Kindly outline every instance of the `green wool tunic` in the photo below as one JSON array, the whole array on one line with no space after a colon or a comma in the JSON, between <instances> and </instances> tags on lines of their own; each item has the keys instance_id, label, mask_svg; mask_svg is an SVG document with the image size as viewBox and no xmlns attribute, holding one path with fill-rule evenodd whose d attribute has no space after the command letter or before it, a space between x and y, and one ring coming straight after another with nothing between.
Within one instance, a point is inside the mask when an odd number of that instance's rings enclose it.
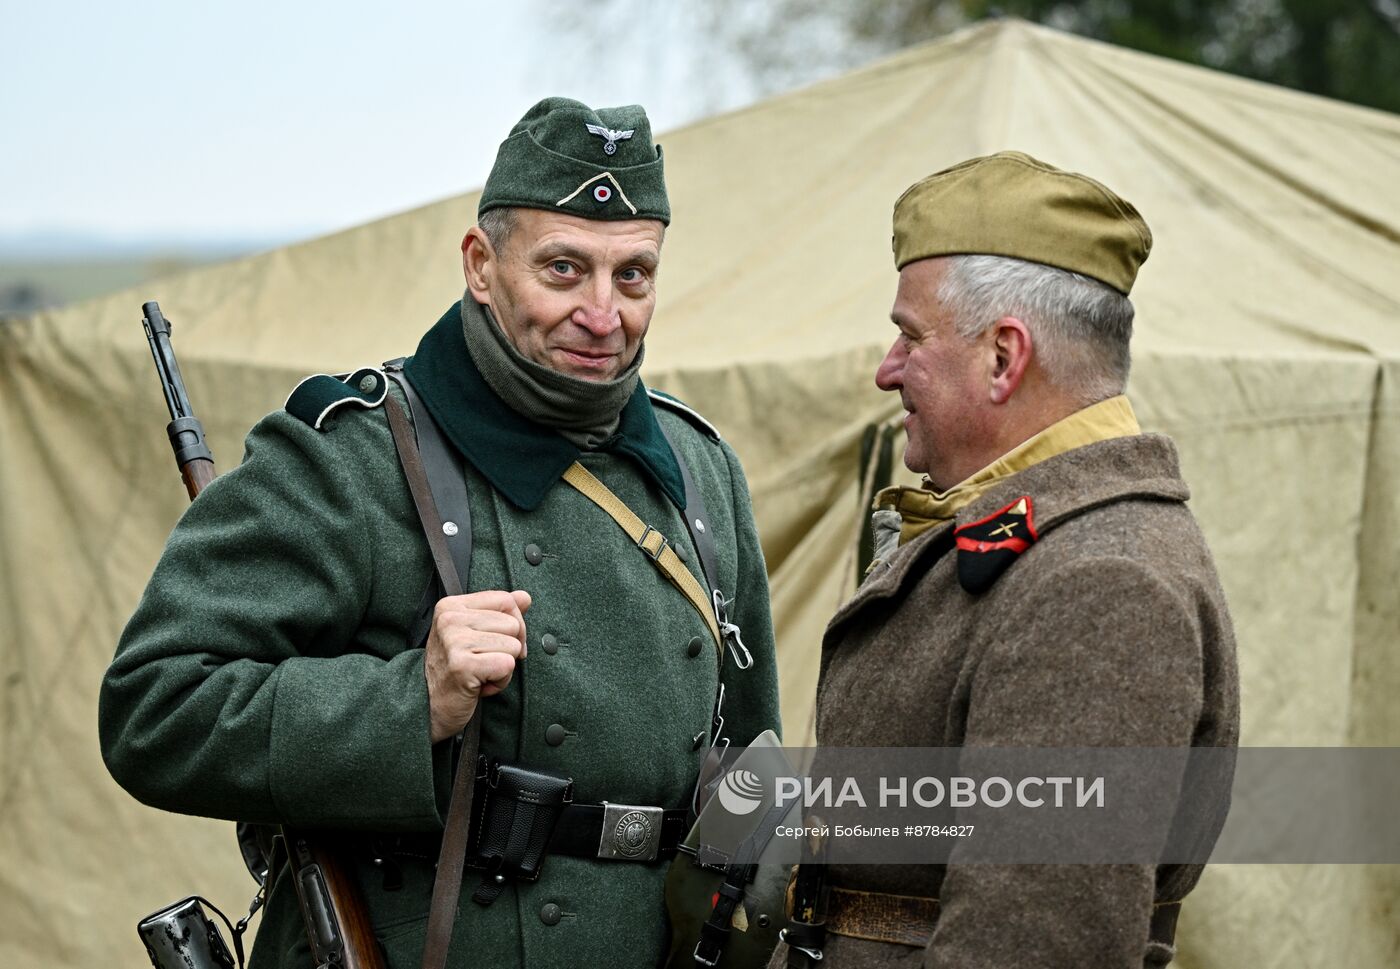
<instances>
[{"instance_id":1,"label":"green wool tunic","mask_svg":"<svg viewBox=\"0 0 1400 969\"><path fill-rule=\"evenodd\" d=\"M284 411L269 415L249 432L243 464L214 481L183 515L123 636L100 693L102 751L114 778L142 802L167 810L226 819L353 831L360 880L391 969L420 963L433 870L430 860L400 857L401 888L370 862L373 834L441 831L450 779L449 744L431 745L422 649L408 648L406 634L431 575L431 561L381 408L340 407L318 429ZM717 547L719 579L755 663L745 671L724 660L726 734L738 745L779 724L774 647L765 568L741 468L729 447L683 415L653 405L642 387L626 405L619 433L600 449L583 454L557 434L509 411L487 387L466 352L456 305L429 332L406 368L445 432L464 454L473 530L472 589L525 589L534 601L526 616L529 651L506 692L484 701L483 753L572 776L576 801L681 807L688 802L717 685L716 648L705 623L611 518L558 477L575 457L675 546L703 584L696 553L682 518L680 474L657 422L665 424L704 497ZM538 882L510 887L488 908L469 900L480 873L467 871L450 966L652 966L665 953L664 860L647 864L551 856ZM312 965L294 893L285 869L274 883L251 956L252 969Z\"/></svg>"}]
</instances>

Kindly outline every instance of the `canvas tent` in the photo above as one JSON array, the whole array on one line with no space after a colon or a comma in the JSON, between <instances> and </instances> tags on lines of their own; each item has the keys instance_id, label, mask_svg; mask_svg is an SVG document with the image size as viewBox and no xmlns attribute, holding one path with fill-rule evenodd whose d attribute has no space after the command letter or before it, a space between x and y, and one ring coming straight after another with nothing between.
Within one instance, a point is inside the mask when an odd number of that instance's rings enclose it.
<instances>
[{"instance_id":1,"label":"canvas tent","mask_svg":"<svg viewBox=\"0 0 1400 969\"><path fill-rule=\"evenodd\" d=\"M1153 227L1157 244L1133 295L1139 312L1131 395L1145 425L1174 435L1235 614L1248 745L1400 745L1400 594L1393 574L1400 552L1400 119L1006 21L987 23L855 73L664 136L674 212L644 378L692 403L716 423L745 460L771 571L788 741L806 738L823 621L853 586L863 434L899 414L899 400L876 391L871 376L893 331L886 319L895 279L889 249L891 201L916 178L968 157L1010 147L1098 177L1136 203ZM346 370L406 352L462 288L455 246L474 216L474 193L330 236L3 326L0 337L0 966L143 966L132 927L136 917L197 888L233 911L252 893L226 824L161 814L134 803L107 778L96 744L96 686L184 498L161 430L165 417L138 322L140 301L156 297L172 320L188 386L223 468L237 462L242 434L307 372ZM1211 870L1183 913L1179 965L1193 967L1353 965L1378 969L1400 963L1399 880L1393 867L1220 867Z\"/></svg>"}]
</instances>

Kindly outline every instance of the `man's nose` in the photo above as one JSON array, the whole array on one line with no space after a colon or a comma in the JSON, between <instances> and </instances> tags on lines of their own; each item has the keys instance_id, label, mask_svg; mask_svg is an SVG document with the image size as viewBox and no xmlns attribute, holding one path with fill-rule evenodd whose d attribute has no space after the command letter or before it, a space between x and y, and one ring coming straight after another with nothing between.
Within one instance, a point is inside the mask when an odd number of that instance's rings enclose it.
<instances>
[{"instance_id":1,"label":"man's nose","mask_svg":"<svg viewBox=\"0 0 1400 969\"><path fill-rule=\"evenodd\" d=\"M605 337L618 328L621 322L610 279L601 279L588 290L581 305L577 307L572 315L573 322L583 327L596 337Z\"/></svg>"},{"instance_id":2,"label":"man's nose","mask_svg":"<svg viewBox=\"0 0 1400 969\"><path fill-rule=\"evenodd\" d=\"M901 341L897 338L888 351L877 370L875 377L876 386L883 391L898 391L902 386L902 373L905 361L907 356L901 346Z\"/></svg>"}]
</instances>

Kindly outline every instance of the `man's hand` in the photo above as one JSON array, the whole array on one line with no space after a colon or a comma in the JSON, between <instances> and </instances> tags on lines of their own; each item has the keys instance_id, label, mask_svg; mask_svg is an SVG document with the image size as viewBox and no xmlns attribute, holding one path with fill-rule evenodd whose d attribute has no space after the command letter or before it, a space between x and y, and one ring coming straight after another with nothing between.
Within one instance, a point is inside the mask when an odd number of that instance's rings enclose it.
<instances>
[{"instance_id":1,"label":"man's hand","mask_svg":"<svg viewBox=\"0 0 1400 969\"><path fill-rule=\"evenodd\" d=\"M425 653L425 669L430 707L431 741L435 744L459 732L470 720L480 697L497 694L508 686L518 661L526 655L526 628L523 615L532 602L528 593L519 590L511 592L493 590L443 598L437 603Z\"/></svg>"}]
</instances>

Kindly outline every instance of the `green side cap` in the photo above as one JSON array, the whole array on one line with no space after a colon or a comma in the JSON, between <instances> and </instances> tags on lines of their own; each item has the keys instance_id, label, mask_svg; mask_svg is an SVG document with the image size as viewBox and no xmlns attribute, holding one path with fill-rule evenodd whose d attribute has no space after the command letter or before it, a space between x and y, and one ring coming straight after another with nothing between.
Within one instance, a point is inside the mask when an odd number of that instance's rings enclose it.
<instances>
[{"instance_id":1,"label":"green side cap","mask_svg":"<svg viewBox=\"0 0 1400 969\"><path fill-rule=\"evenodd\" d=\"M599 220L655 219L669 225L670 211L664 180L662 152L654 143L645 110L639 105L594 109L572 99L554 97L541 100L524 115L501 145L479 200L478 215L498 207L523 207L565 212L572 215Z\"/></svg>"}]
</instances>

